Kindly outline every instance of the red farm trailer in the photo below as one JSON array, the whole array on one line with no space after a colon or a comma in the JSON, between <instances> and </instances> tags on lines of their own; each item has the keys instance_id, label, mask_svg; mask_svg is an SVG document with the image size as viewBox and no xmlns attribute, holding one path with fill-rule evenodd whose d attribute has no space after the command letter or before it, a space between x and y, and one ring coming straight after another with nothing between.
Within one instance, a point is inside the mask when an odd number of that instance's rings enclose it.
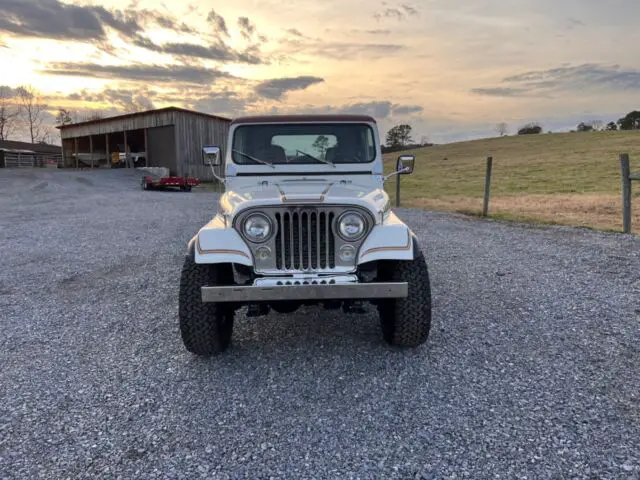
<instances>
[{"instance_id":1,"label":"red farm trailer","mask_svg":"<svg viewBox=\"0 0 640 480\"><path fill-rule=\"evenodd\" d=\"M165 176L166 177L155 177L151 175L144 175L141 180L141 186L143 190L148 190L165 188L170 187L178 187L184 191L190 191L192 187L200 184L199 179L191 177Z\"/></svg>"}]
</instances>

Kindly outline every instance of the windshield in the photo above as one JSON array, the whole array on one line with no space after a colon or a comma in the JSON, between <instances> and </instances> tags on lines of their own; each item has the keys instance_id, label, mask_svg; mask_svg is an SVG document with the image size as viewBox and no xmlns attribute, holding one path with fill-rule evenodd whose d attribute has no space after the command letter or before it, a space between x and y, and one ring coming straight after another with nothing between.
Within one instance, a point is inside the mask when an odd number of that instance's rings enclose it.
<instances>
[{"instance_id":1,"label":"windshield","mask_svg":"<svg viewBox=\"0 0 640 480\"><path fill-rule=\"evenodd\" d=\"M232 156L234 163L246 165L268 163L276 165L283 164L326 164L369 163L375 159L376 151L373 129L365 124L322 124L271 124L239 126L235 131L233 141Z\"/></svg>"}]
</instances>

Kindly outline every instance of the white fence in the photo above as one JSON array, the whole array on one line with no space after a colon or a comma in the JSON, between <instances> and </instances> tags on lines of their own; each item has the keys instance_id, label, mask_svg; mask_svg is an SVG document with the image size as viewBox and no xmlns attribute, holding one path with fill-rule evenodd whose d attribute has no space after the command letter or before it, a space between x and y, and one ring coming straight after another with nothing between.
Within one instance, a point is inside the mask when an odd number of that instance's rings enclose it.
<instances>
[{"instance_id":1,"label":"white fence","mask_svg":"<svg viewBox=\"0 0 640 480\"><path fill-rule=\"evenodd\" d=\"M56 168L60 165L62 165L62 154L46 154L12 153L4 152L4 168L33 168L38 167L42 168L45 167Z\"/></svg>"}]
</instances>

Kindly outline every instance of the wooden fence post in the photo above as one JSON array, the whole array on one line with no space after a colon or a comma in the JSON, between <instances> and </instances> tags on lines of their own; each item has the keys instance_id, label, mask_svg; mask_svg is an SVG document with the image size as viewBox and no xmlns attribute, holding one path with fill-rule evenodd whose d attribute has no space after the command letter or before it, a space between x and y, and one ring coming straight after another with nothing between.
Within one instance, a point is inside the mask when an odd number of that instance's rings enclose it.
<instances>
[{"instance_id":1,"label":"wooden fence post","mask_svg":"<svg viewBox=\"0 0 640 480\"><path fill-rule=\"evenodd\" d=\"M491 179L492 169L492 164L493 158L491 157L487 157L486 164L486 170L484 192L484 198L482 216L486 217L488 214L490 194Z\"/></svg>"},{"instance_id":2,"label":"wooden fence post","mask_svg":"<svg viewBox=\"0 0 640 480\"><path fill-rule=\"evenodd\" d=\"M400 179L401 175L397 173L396 178L397 178L396 183L396 207L399 207L400 205Z\"/></svg>"},{"instance_id":3,"label":"wooden fence post","mask_svg":"<svg viewBox=\"0 0 640 480\"><path fill-rule=\"evenodd\" d=\"M630 167L629 155L625 153L620 155L621 170L622 178L622 192L623 214L623 232L626 234L631 233L631 190Z\"/></svg>"}]
</instances>

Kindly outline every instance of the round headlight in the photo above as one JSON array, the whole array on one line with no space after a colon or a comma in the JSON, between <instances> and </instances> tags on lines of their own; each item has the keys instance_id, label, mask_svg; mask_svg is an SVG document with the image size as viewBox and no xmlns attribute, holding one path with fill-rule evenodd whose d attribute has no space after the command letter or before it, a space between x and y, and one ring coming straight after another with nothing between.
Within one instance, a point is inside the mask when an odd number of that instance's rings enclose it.
<instances>
[{"instance_id":1,"label":"round headlight","mask_svg":"<svg viewBox=\"0 0 640 480\"><path fill-rule=\"evenodd\" d=\"M245 235L250 241L259 243L268 240L271 234L272 230L271 222L269 220L266 216L259 214L255 214L250 216L245 220L243 229Z\"/></svg>"},{"instance_id":2,"label":"round headlight","mask_svg":"<svg viewBox=\"0 0 640 480\"><path fill-rule=\"evenodd\" d=\"M340 217L338 225L339 233L342 238L347 241L354 241L359 239L365 232L365 219L361 214L354 212L347 212Z\"/></svg>"}]
</instances>

